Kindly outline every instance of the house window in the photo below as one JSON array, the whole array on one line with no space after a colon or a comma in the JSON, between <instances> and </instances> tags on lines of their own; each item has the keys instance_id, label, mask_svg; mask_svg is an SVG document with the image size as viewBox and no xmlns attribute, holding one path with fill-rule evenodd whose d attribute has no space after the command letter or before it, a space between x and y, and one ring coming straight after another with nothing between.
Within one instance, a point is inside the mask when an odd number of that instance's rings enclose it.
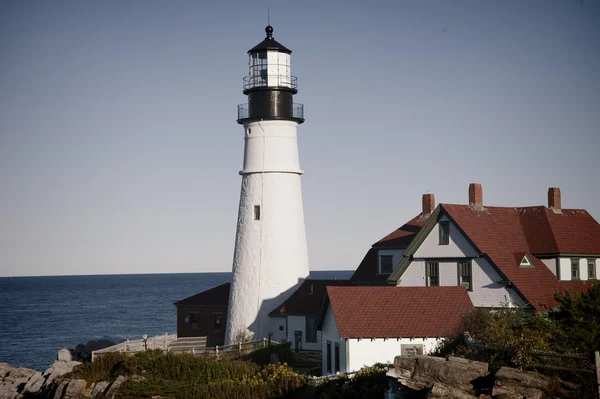
<instances>
[{"instance_id":1,"label":"house window","mask_svg":"<svg viewBox=\"0 0 600 399\"><path fill-rule=\"evenodd\" d=\"M223 319L223 314L221 313L214 313L214 331L222 331Z\"/></svg>"},{"instance_id":2,"label":"house window","mask_svg":"<svg viewBox=\"0 0 600 399\"><path fill-rule=\"evenodd\" d=\"M579 268L579 259L571 259L571 280L578 280L580 279Z\"/></svg>"},{"instance_id":3,"label":"house window","mask_svg":"<svg viewBox=\"0 0 600 399\"><path fill-rule=\"evenodd\" d=\"M439 286L439 263L437 262L427 262L426 265L426 274L427 286Z\"/></svg>"},{"instance_id":4,"label":"house window","mask_svg":"<svg viewBox=\"0 0 600 399\"><path fill-rule=\"evenodd\" d=\"M196 329L198 326L198 315L199 314L191 312L193 313L189 313L186 315L185 322L190 325L192 329Z\"/></svg>"},{"instance_id":5,"label":"house window","mask_svg":"<svg viewBox=\"0 0 600 399\"><path fill-rule=\"evenodd\" d=\"M260 205L255 205L254 208L254 220L260 220L261 216L261 212Z\"/></svg>"},{"instance_id":6,"label":"house window","mask_svg":"<svg viewBox=\"0 0 600 399\"><path fill-rule=\"evenodd\" d=\"M331 350L332 342L328 340L326 346L326 370L327 372L331 372L332 368Z\"/></svg>"},{"instance_id":7,"label":"house window","mask_svg":"<svg viewBox=\"0 0 600 399\"><path fill-rule=\"evenodd\" d=\"M449 243L449 222L447 221L441 221L443 222L439 222L439 245L448 245Z\"/></svg>"},{"instance_id":8,"label":"house window","mask_svg":"<svg viewBox=\"0 0 600 399\"><path fill-rule=\"evenodd\" d=\"M317 341L316 320L316 316L306 316L305 319L306 341L307 342L311 342L316 343Z\"/></svg>"},{"instance_id":9,"label":"house window","mask_svg":"<svg viewBox=\"0 0 600 399\"><path fill-rule=\"evenodd\" d=\"M393 269L393 255L381 255L380 258L380 274L388 274L392 273Z\"/></svg>"},{"instance_id":10,"label":"house window","mask_svg":"<svg viewBox=\"0 0 600 399\"><path fill-rule=\"evenodd\" d=\"M596 271L596 260L594 259L588 259L588 279L590 280L594 280L597 278Z\"/></svg>"},{"instance_id":11,"label":"house window","mask_svg":"<svg viewBox=\"0 0 600 399\"><path fill-rule=\"evenodd\" d=\"M335 364L335 372L339 372L340 370L340 347L339 343L335 343L335 354L334 358Z\"/></svg>"},{"instance_id":12,"label":"house window","mask_svg":"<svg viewBox=\"0 0 600 399\"><path fill-rule=\"evenodd\" d=\"M472 262L469 260L463 261L458 262L458 279L459 285L464 286L467 290L472 291Z\"/></svg>"}]
</instances>

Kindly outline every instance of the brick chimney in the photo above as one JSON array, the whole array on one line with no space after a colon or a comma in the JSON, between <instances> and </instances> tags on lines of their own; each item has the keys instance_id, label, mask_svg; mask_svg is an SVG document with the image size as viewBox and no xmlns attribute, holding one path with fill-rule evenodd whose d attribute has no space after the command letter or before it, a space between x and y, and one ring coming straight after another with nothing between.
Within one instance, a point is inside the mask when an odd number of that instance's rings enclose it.
<instances>
[{"instance_id":1,"label":"brick chimney","mask_svg":"<svg viewBox=\"0 0 600 399\"><path fill-rule=\"evenodd\" d=\"M477 209L482 209L483 207L482 187L481 184L477 183L471 183L469 186L469 205Z\"/></svg>"},{"instance_id":2,"label":"brick chimney","mask_svg":"<svg viewBox=\"0 0 600 399\"><path fill-rule=\"evenodd\" d=\"M550 187L548 190L548 207L554 211L556 213L562 213L561 210L561 195L560 188L556 187Z\"/></svg>"},{"instance_id":3,"label":"brick chimney","mask_svg":"<svg viewBox=\"0 0 600 399\"><path fill-rule=\"evenodd\" d=\"M422 215L425 216L429 216L434 211L435 207L435 199L434 194L428 193L422 195Z\"/></svg>"}]
</instances>

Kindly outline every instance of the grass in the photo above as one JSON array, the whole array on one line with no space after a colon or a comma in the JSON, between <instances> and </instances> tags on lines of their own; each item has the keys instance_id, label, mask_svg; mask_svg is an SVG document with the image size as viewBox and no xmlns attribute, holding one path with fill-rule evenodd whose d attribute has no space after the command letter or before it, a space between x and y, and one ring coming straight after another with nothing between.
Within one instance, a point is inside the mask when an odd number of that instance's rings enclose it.
<instances>
[{"instance_id":1,"label":"grass","mask_svg":"<svg viewBox=\"0 0 600 399\"><path fill-rule=\"evenodd\" d=\"M280 358L293 360L293 353L284 347L274 347L270 350L263 349L238 357L226 356L219 359L185 354L163 353L159 351L148 351L133 355L118 353L109 353L97 358L91 363L85 363L75 368L68 378L81 378L89 382L112 381L120 375L132 377L123 385L118 394L120 399L160 397L178 399L228 398L251 399L268 399L283 398L294 399L332 397L352 398L381 397L387 386L387 379L385 369L376 367L366 368L351 379L345 376L337 379L327 379L316 385L310 383L307 377L294 371L287 363L279 364L267 364L273 352Z\"/></svg>"}]
</instances>

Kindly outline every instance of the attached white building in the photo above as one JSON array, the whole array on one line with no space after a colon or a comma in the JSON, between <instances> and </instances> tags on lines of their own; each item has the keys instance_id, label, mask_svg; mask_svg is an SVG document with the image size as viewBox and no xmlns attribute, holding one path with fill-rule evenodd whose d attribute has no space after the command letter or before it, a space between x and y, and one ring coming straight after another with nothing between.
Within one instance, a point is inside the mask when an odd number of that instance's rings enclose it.
<instances>
[{"instance_id":1,"label":"attached white building","mask_svg":"<svg viewBox=\"0 0 600 399\"><path fill-rule=\"evenodd\" d=\"M379 286L339 286L327 288L327 294L317 326L321 330L322 352L322 375L330 375L339 372L351 372L376 363L392 363L396 355L427 354L435 349L441 338L448 337L457 329L463 314L471 309L472 305L466 290L462 286L446 287L409 287Z\"/></svg>"}]
</instances>

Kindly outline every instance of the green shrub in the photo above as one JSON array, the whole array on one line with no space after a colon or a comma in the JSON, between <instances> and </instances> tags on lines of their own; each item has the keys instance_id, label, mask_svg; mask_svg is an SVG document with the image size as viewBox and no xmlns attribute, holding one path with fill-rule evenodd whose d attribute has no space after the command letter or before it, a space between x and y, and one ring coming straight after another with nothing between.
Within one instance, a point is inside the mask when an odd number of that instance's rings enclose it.
<instances>
[{"instance_id":1,"label":"green shrub","mask_svg":"<svg viewBox=\"0 0 600 399\"><path fill-rule=\"evenodd\" d=\"M279 362L288 364L291 368L296 366L296 360L293 352L291 348L291 342L285 342L278 345L272 345L266 348L262 348L242 356L242 360L247 360L261 366L265 366L271 363L271 356L275 354Z\"/></svg>"}]
</instances>

